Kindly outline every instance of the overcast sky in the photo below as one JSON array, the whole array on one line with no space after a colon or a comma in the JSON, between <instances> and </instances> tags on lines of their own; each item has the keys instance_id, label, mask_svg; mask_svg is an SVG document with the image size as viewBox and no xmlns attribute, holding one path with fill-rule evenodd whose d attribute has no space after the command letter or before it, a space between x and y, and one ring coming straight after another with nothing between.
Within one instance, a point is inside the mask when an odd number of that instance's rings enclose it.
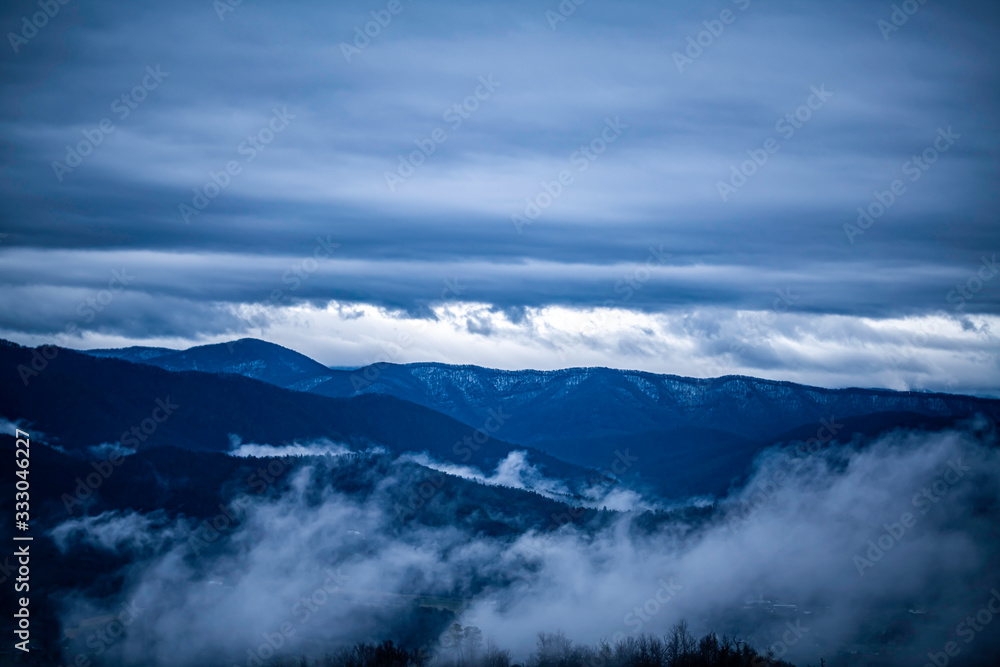
<instances>
[{"instance_id":1,"label":"overcast sky","mask_svg":"<svg viewBox=\"0 0 1000 667\"><path fill-rule=\"evenodd\" d=\"M893 11L891 2L562 2L298 2L182 0L169 3L68 2L48 18L34 1L4 2L0 118L3 130L0 259L0 336L26 344L54 343L80 348L149 344L182 347L251 335L295 348L329 365L361 365L378 359L470 363L508 368L601 365L700 376L737 373L818 384L932 389L1000 395L1000 287L998 205L998 10L993 2L912 2L913 16Z\"/></svg>"}]
</instances>

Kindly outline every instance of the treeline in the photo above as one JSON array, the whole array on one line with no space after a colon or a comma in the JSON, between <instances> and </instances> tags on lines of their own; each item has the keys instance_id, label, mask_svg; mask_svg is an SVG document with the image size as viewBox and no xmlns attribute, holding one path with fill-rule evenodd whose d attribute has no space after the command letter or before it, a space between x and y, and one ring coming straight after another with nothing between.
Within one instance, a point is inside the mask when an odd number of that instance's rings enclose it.
<instances>
[{"instance_id":1,"label":"treeline","mask_svg":"<svg viewBox=\"0 0 1000 667\"><path fill-rule=\"evenodd\" d=\"M322 658L286 657L253 662L253 667L795 667L790 663L779 659L770 652L763 654L744 641L710 633L699 639L690 634L686 623L681 621L664 636L644 634L614 642L603 641L594 646L574 644L564 633L540 633L534 650L523 663L514 662L511 651L497 647L492 641L483 642L480 630L473 627L463 628L456 623L445 633L433 654L421 649L409 649L389 641L378 643L358 643L328 654ZM44 652L40 655L34 651L27 656L14 656L10 663L43 667L55 667L63 664L52 653ZM8 664L1 652L0 664ZM98 662L103 665L120 664Z\"/></svg>"},{"instance_id":2,"label":"treeline","mask_svg":"<svg viewBox=\"0 0 1000 667\"><path fill-rule=\"evenodd\" d=\"M535 650L523 664L515 664L510 651L496 647L492 642L468 641L468 632L462 642L450 643L446 634L442 647L434 657L420 650L409 650L386 640L380 644L360 643L319 660L275 661L273 667L795 667L770 653L762 654L746 642L712 633L698 639L689 633L687 623L681 622L663 637L645 634L626 638L613 643L603 641L595 646L576 645L562 633L540 633Z\"/></svg>"}]
</instances>

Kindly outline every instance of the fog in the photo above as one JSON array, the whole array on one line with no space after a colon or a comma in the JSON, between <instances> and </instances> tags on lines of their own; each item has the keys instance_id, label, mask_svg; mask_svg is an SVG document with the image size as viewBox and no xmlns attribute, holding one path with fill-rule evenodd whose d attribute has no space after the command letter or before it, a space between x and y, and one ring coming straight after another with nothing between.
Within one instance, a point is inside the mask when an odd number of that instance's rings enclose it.
<instances>
[{"instance_id":1,"label":"fog","mask_svg":"<svg viewBox=\"0 0 1000 667\"><path fill-rule=\"evenodd\" d=\"M321 467L339 465L335 457L319 458L293 475L288 493L251 502L219 548L205 551L192 538L194 527L188 519L116 513L66 522L51 532L61 550L85 544L129 558L122 595L100 603L73 595L62 600L64 627L77 627L85 619L133 610L124 636L102 648L102 660L186 666L213 659L246 666L272 655L320 655L348 642L400 637L415 622L414 604L455 610L462 625L475 625L522 661L532 649L539 631L563 630L572 641L590 644L645 632L662 633L681 618L698 634L711 631L735 633L800 665L832 657L840 647L860 644L893 618L902 618L914 628L893 638L895 655L922 655L956 639L956 625L985 605L998 583L996 518L1000 500L1000 461L991 424L975 422L960 430L937 433L899 433L865 444L838 445L814 452L794 447L769 449L757 456L746 483L720 500L715 513L696 524L664 523L654 530L640 528L641 511L624 512L609 526L596 530L573 524L504 538L470 534L455 527L426 527L418 509L415 522L396 523L387 491L407 480L390 477L380 481L375 494L360 501L316 484ZM958 642L966 655L989 649L999 633L987 627ZM797 606L774 608L767 601Z\"/></svg>"},{"instance_id":2,"label":"fog","mask_svg":"<svg viewBox=\"0 0 1000 667\"><path fill-rule=\"evenodd\" d=\"M402 460L411 461L428 468L451 475L493 486L504 486L516 489L528 490L550 499L590 508L604 508L614 511L650 510L660 508L662 504L631 489L622 487L617 480L606 474L587 483L581 488L575 488L568 482L546 476L538 467L530 462L529 452L516 450L511 452L500 461L492 474L487 475L476 467L438 461L426 453L403 455Z\"/></svg>"},{"instance_id":3,"label":"fog","mask_svg":"<svg viewBox=\"0 0 1000 667\"><path fill-rule=\"evenodd\" d=\"M348 454L351 450L347 445L324 438L306 442L294 442L277 445L250 443L244 443L241 437L230 433L230 455L243 458L248 457L264 458L268 457L309 456L336 456Z\"/></svg>"}]
</instances>

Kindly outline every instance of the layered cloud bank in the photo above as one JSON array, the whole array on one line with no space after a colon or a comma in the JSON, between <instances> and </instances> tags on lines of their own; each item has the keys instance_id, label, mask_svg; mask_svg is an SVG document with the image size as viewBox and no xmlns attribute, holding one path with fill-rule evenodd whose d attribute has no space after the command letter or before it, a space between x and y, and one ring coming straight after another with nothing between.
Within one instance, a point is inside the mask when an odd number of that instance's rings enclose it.
<instances>
[{"instance_id":1,"label":"layered cloud bank","mask_svg":"<svg viewBox=\"0 0 1000 667\"><path fill-rule=\"evenodd\" d=\"M357 367L380 362L407 363L431 360L498 368L550 370L569 367L600 366L704 378L735 374L828 387L880 387L1000 396L998 359L1000 320L996 315L959 315L945 311L912 316L868 317L797 312L783 307L747 310L707 306L663 312L635 311L614 303L594 308L549 306L502 310L485 303L437 302L427 314L339 301L294 306L216 304L189 312L182 307L167 312L155 304L171 301L138 295L105 316L105 329L79 337L61 333L1 334L31 345L54 344L85 349L119 347L137 344L182 348L195 343L179 333L188 317L197 320L205 335L197 343L225 342L242 333L283 344L332 367ZM161 335L149 336L140 331L144 321L161 328Z\"/></svg>"},{"instance_id":2,"label":"layered cloud bank","mask_svg":"<svg viewBox=\"0 0 1000 667\"><path fill-rule=\"evenodd\" d=\"M7 140L0 190L0 334L22 343L58 341L71 347L166 342L178 347L256 333L335 365L361 365L377 355L396 329L414 337L402 360L480 363L508 367L598 364L707 376L707 367L819 383L997 392L996 316L1000 309L996 176L997 6L979 2L929 3L902 20L889 8L858 1L808 7L791 2L724 1L719 7L638 2L545 7L525 1L479 7L434 0L409 7L365 38L371 8L315 2L280 8L184 0L123 10L110 2L68 3L40 29L30 25L36 4L12 3L0 11L13 39L6 57L0 120ZM773 307L795 313L758 334L742 334L746 316L766 316ZM400 313L428 317L440 300L459 309L422 333ZM879 360L900 345L914 351L889 372ZM598 307L624 311L586 334ZM941 310L951 319L943 334L922 327Z\"/></svg>"}]
</instances>

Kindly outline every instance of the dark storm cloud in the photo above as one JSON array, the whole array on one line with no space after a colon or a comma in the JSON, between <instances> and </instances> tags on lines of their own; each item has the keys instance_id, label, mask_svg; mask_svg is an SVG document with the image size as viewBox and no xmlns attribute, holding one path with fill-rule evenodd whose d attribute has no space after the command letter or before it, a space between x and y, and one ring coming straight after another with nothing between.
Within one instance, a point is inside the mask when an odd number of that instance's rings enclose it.
<instances>
[{"instance_id":1,"label":"dark storm cloud","mask_svg":"<svg viewBox=\"0 0 1000 667\"><path fill-rule=\"evenodd\" d=\"M1000 247L996 194L997 9L977 3L928 4L885 40L876 21L890 18L892 3L800 4L739 1L677 8L647 3L586 3L553 28L545 13L558 3L404 3L402 12L348 62L342 48L382 5L244 2L220 18L209 1L121 7L110 3L68 3L16 51L5 43L0 124L4 134L2 198L5 331L38 333L63 327L62 302L75 309L73 288L94 287L123 262L141 276L101 325L126 335L200 336L228 328L218 303L265 302L291 262L310 255L317 236L340 242L336 257L287 298L321 303L332 298L421 312L455 270L465 270L469 289L459 297L510 309L549 304L596 306L612 298L622 307L661 311L695 304L764 309L773 289L798 288L806 311L873 316L932 312L948 306L944 296ZM670 252L671 259L625 301L615 288L620 270L644 263L650 246ZM673 56L727 8L736 20L679 72ZM774 137L781 149L723 201L718 183ZM511 221L566 169L575 180L519 234ZM844 230L897 178L908 188L862 235ZM903 166L949 130L957 139L913 182ZM600 136L608 121L624 125L620 136L581 170L578 150ZM392 190L385 180L417 147L430 141L435 150ZM37 4L17 1L2 9L0 25L16 34ZM227 182L203 210L184 219L181 204L193 206L213 174ZM101 142L70 171L56 167L86 133ZM787 120L819 89L831 93L791 135ZM277 112L285 124L261 150L248 148L248 137L268 128ZM997 313L997 290L984 290L968 310ZM165 295L175 313L154 313L140 304ZM50 307L23 301L43 294ZM233 161L240 173L219 177Z\"/></svg>"},{"instance_id":2,"label":"dark storm cloud","mask_svg":"<svg viewBox=\"0 0 1000 667\"><path fill-rule=\"evenodd\" d=\"M591 300L594 306L660 311L707 304L741 309L816 312L837 311L846 296L854 305L853 312L862 315L884 315L891 312L915 312L914 302L924 306L927 313L945 311L958 315L995 310L998 302L995 290L985 290L959 309L948 298L949 290L984 266L976 263L963 268L925 266L920 268L888 259L881 264L791 263L782 268L697 263L657 264L638 254L632 264L602 265L536 261L513 263L470 262L434 263L405 260L373 262L329 256L314 260L313 250L321 247L304 246L302 255L256 257L228 254L165 255L146 251L88 252L25 250L9 258L7 265L14 276L0 299L6 307L1 323L11 330L19 324L43 327L54 311L71 316L81 308L79 304L105 290L117 271L133 276L117 301L132 300L131 307L120 309L121 318L134 318L137 302L150 297L175 299L175 306L187 301L200 308L207 301L234 305L253 302L279 306L308 302L320 306L331 300L369 303L425 315L435 302L461 300L492 304L502 309L553 304L572 306ZM885 306L885 296L900 298L901 302ZM280 298L271 297L275 289L282 292Z\"/></svg>"}]
</instances>

